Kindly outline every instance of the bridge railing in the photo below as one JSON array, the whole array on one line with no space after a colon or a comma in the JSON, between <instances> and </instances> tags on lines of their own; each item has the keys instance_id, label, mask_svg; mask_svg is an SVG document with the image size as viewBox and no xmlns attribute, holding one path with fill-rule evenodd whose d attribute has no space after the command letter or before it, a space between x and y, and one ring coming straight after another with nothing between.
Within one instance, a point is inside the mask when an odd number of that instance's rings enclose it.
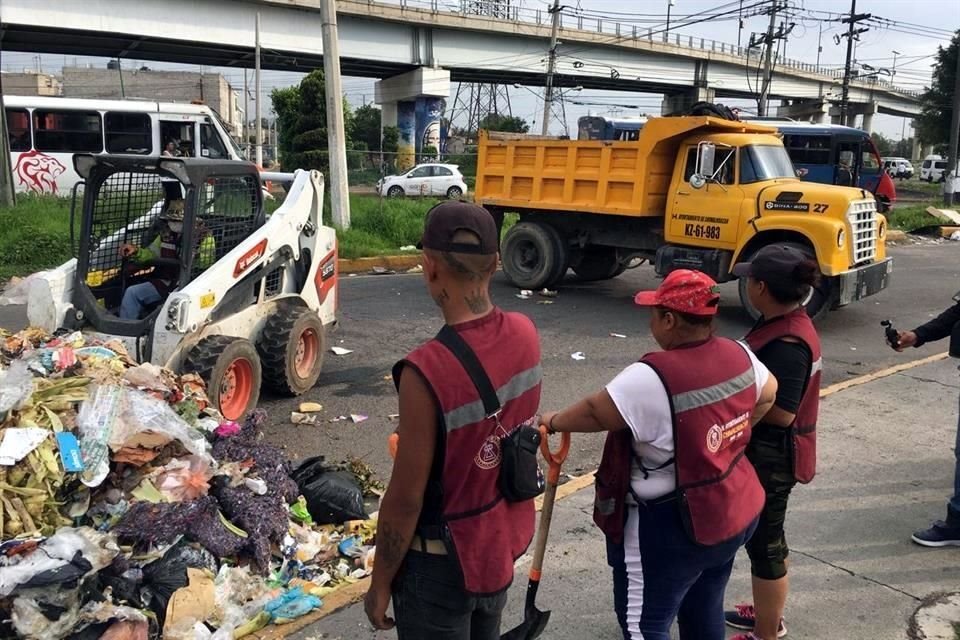
<instances>
[{"instance_id":1,"label":"bridge railing","mask_svg":"<svg viewBox=\"0 0 960 640\"><path fill-rule=\"evenodd\" d=\"M578 11L572 11L560 15L560 28L610 35L609 44L642 40L661 43L689 49L708 51L746 58L759 55L759 50L707 38L703 38L666 30L664 23L646 27L588 15ZM398 5L403 9L427 10L433 13L443 13L476 16L478 0L386 0L390 4ZM518 6L505 6L501 8L484 6L484 17L548 26L553 18L547 10ZM818 65L776 54L774 62L777 67L818 74L842 80L843 70L830 66ZM918 95L922 92L902 89L890 82L875 77L856 81L911 95ZM384 0L367 0L373 5ZM494 3L484 2L488 6Z\"/></svg>"}]
</instances>

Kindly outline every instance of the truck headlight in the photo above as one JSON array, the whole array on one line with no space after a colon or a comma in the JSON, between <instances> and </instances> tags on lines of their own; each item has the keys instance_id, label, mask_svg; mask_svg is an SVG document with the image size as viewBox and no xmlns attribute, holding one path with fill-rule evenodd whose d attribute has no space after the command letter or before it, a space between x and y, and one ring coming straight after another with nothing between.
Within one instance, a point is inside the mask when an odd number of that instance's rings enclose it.
<instances>
[{"instance_id":1,"label":"truck headlight","mask_svg":"<svg viewBox=\"0 0 960 640\"><path fill-rule=\"evenodd\" d=\"M840 229L837 235L837 247L842 249L845 244L845 229Z\"/></svg>"}]
</instances>

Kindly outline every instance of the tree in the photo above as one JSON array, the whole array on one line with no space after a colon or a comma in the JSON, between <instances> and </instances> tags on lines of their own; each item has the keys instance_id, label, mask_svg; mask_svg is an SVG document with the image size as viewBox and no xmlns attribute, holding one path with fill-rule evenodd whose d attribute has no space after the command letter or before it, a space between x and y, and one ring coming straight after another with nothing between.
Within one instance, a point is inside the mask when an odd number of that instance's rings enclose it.
<instances>
[{"instance_id":1,"label":"tree","mask_svg":"<svg viewBox=\"0 0 960 640\"><path fill-rule=\"evenodd\" d=\"M960 53L960 29L958 29L947 48L938 47L937 58L931 80L931 86L927 88L921 99L921 112L916 121L916 134L924 144L945 145L950 139L950 125L953 113L953 96L956 76L957 58Z\"/></svg>"},{"instance_id":2,"label":"tree","mask_svg":"<svg viewBox=\"0 0 960 640\"><path fill-rule=\"evenodd\" d=\"M494 131L521 133L527 133L529 130L529 124L522 118L493 113L486 116L480 120L479 128Z\"/></svg>"},{"instance_id":3,"label":"tree","mask_svg":"<svg viewBox=\"0 0 960 640\"><path fill-rule=\"evenodd\" d=\"M299 87L294 86L283 88L276 88L271 93L271 98L273 109L277 116L278 151L282 160L286 163L289 155L293 153L292 139L295 132L296 121L299 117L300 107L300 94Z\"/></svg>"},{"instance_id":4,"label":"tree","mask_svg":"<svg viewBox=\"0 0 960 640\"><path fill-rule=\"evenodd\" d=\"M893 151L895 144L893 140L880 133L874 132L871 137L881 157L887 157L895 155Z\"/></svg>"},{"instance_id":5,"label":"tree","mask_svg":"<svg viewBox=\"0 0 960 640\"><path fill-rule=\"evenodd\" d=\"M381 151L381 110L373 105L363 105L357 109L353 114L352 129L349 137L355 142L361 142L365 144L367 149L374 151Z\"/></svg>"}]
</instances>

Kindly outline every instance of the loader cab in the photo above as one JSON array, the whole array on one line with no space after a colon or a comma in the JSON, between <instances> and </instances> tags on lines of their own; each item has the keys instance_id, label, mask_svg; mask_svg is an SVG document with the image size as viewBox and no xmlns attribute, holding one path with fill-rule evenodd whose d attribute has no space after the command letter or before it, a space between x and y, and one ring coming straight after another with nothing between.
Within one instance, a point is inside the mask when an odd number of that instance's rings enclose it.
<instances>
[{"instance_id":1,"label":"loader cab","mask_svg":"<svg viewBox=\"0 0 960 640\"><path fill-rule=\"evenodd\" d=\"M74 157L75 169L85 182L82 207L73 206L80 212L76 275L73 290L74 328L91 327L100 333L136 338L139 352L140 338L149 339L167 296L193 281L265 223L261 185L255 164L232 161L184 158L153 158L138 156L99 156L82 154ZM121 306L125 292L142 283L152 283L161 297L139 307L136 317L122 317ZM168 221L182 217L182 223L174 225ZM139 249L134 253L123 247Z\"/></svg>"}]
</instances>

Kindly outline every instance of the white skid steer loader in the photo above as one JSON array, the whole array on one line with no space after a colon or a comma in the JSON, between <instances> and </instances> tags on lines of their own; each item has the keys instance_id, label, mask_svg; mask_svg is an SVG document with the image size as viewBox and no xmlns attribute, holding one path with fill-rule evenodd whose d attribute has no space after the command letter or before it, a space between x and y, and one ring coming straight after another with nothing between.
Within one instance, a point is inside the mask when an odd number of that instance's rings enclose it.
<instances>
[{"instance_id":1,"label":"white skid steer loader","mask_svg":"<svg viewBox=\"0 0 960 640\"><path fill-rule=\"evenodd\" d=\"M31 324L50 330L81 330L103 339L120 338L139 361L165 366L182 373L195 372L207 382L209 397L227 419L237 420L256 405L262 386L284 395L301 395L318 381L326 348L326 331L336 322L337 292L337 243L334 229L322 224L323 176L317 171L296 171L284 204L268 218L265 213L260 178L256 166L245 162L190 159L76 155L73 162L85 183L75 259L32 280L28 292L28 314ZM159 295L124 300L125 292L144 283Z\"/></svg>"}]
</instances>

